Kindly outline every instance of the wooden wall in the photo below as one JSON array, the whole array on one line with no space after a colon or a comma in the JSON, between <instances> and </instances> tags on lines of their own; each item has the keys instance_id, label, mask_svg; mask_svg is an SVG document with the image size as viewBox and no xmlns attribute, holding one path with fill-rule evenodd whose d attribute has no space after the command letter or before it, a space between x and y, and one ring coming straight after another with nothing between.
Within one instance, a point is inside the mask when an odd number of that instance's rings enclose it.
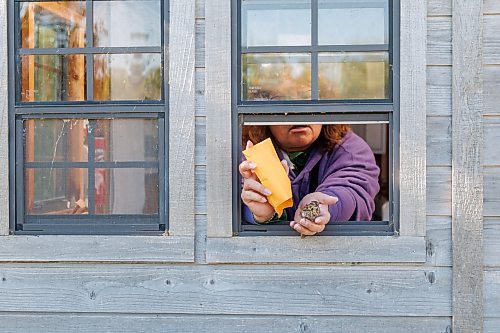
<instances>
[{"instance_id":1,"label":"wooden wall","mask_svg":"<svg viewBox=\"0 0 500 333\"><path fill-rule=\"evenodd\" d=\"M200 331L269 332L363 332L381 333L400 332L451 332L452 298L452 258L451 247L452 203L452 11L451 0L428 0L427 104L427 261L423 264L359 264L354 263L330 265L309 264L279 265L208 265L206 259L207 221L206 172L205 54L205 1L196 0L195 107L195 232L194 263L188 264L102 263L84 262L6 263L0 264L0 327L2 332L196 332ZM500 332L500 239L500 43L500 0L484 0L484 157L484 196L485 332ZM0 39L2 51L5 39ZM4 177L0 168L0 180Z\"/></svg>"},{"instance_id":2,"label":"wooden wall","mask_svg":"<svg viewBox=\"0 0 500 333\"><path fill-rule=\"evenodd\" d=\"M500 82L500 0L484 0L484 14L483 18L484 30L483 36L484 44L483 70L484 74L484 110L483 114L484 128L484 240L484 311L485 319L484 324L485 332L491 333L500 331L500 218Z\"/></svg>"}]
</instances>

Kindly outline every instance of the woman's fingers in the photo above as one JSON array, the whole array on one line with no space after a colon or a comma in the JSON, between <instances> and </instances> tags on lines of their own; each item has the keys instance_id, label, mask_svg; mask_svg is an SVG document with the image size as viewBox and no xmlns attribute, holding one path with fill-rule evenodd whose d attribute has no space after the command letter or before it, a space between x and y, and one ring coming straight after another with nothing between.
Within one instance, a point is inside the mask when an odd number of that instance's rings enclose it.
<instances>
[{"instance_id":1,"label":"woman's fingers","mask_svg":"<svg viewBox=\"0 0 500 333\"><path fill-rule=\"evenodd\" d=\"M242 177L248 179L256 179L256 176L254 172L252 171L256 168L256 164L253 162L252 162L245 160L239 164L239 171Z\"/></svg>"},{"instance_id":2,"label":"woman's fingers","mask_svg":"<svg viewBox=\"0 0 500 333\"><path fill-rule=\"evenodd\" d=\"M256 192L249 190L244 190L243 192L242 190L241 197L242 201L246 204L248 204L251 202L255 202L266 203L267 201L266 197Z\"/></svg>"},{"instance_id":3,"label":"woman's fingers","mask_svg":"<svg viewBox=\"0 0 500 333\"><path fill-rule=\"evenodd\" d=\"M259 193L263 195L267 196L271 194L271 191L258 181L254 179L245 179L243 186L243 190L251 190Z\"/></svg>"},{"instance_id":4,"label":"woman's fingers","mask_svg":"<svg viewBox=\"0 0 500 333\"><path fill-rule=\"evenodd\" d=\"M288 163L284 158L281 162L281 163L283 166L288 176L290 169Z\"/></svg>"},{"instance_id":5,"label":"woman's fingers","mask_svg":"<svg viewBox=\"0 0 500 333\"><path fill-rule=\"evenodd\" d=\"M319 230L312 230L308 228L302 224L294 221L293 220L290 224L291 227L295 230L302 235L306 235L308 236L313 235L324 230L324 226Z\"/></svg>"}]
</instances>

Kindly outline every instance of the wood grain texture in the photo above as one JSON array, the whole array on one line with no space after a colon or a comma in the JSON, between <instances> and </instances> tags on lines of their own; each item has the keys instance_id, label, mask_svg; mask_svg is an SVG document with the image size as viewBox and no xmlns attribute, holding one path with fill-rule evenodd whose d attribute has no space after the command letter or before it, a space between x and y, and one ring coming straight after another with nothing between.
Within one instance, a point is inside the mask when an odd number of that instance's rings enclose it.
<instances>
[{"instance_id":1,"label":"wood grain texture","mask_svg":"<svg viewBox=\"0 0 500 333\"><path fill-rule=\"evenodd\" d=\"M429 17L427 21L427 65L451 65L452 60L451 51L452 48L451 43L451 17Z\"/></svg>"},{"instance_id":2,"label":"wood grain texture","mask_svg":"<svg viewBox=\"0 0 500 333\"><path fill-rule=\"evenodd\" d=\"M74 262L193 262L193 253L194 241L193 237L157 236L78 236L63 235L51 236L47 235L41 236L5 236L0 239L0 262L59 262L63 261Z\"/></svg>"},{"instance_id":3,"label":"wood grain texture","mask_svg":"<svg viewBox=\"0 0 500 333\"><path fill-rule=\"evenodd\" d=\"M452 99L451 90L452 80L451 82L452 66L427 66L427 116L451 116L451 97Z\"/></svg>"},{"instance_id":4,"label":"wood grain texture","mask_svg":"<svg viewBox=\"0 0 500 333\"><path fill-rule=\"evenodd\" d=\"M483 68L484 72L484 78L483 80L484 84L483 88L484 90L483 94L484 102L484 115L500 115L500 94L498 93L500 85L500 65L498 66L486 66Z\"/></svg>"},{"instance_id":5,"label":"wood grain texture","mask_svg":"<svg viewBox=\"0 0 500 333\"><path fill-rule=\"evenodd\" d=\"M195 58L195 68L205 68L205 20L197 18L195 22L195 47L196 51Z\"/></svg>"},{"instance_id":6,"label":"wood grain texture","mask_svg":"<svg viewBox=\"0 0 500 333\"><path fill-rule=\"evenodd\" d=\"M9 131L8 112L8 86L9 82L8 75L8 67L7 56L8 52L7 41L7 14L6 1L0 2L0 235L8 235L9 231L9 161L8 150L9 144L8 135Z\"/></svg>"},{"instance_id":7,"label":"wood grain texture","mask_svg":"<svg viewBox=\"0 0 500 333\"><path fill-rule=\"evenodd\" d=\"M451 166L451 117L427 117L427 166Z\"/></svg>"},{"instance_id":8,"label":"wood grain texture","mask_svg":"<svg viewBox=\"0 0 500 333\"><path fill-rule=\"evenodd\" d=\"M498 33L500 30L500 15L486 15L483 17L484 27L483 37L484 47L484 63L489 65L493 64L500 65L500 34Z\"/></svg>"},{"instance_id":9,"label":"wood grain texture","mask_svg":"<svg viewBox=\"0 0 500 333\"><path fill-rule=\"evenodd\" d=\"M445 216L427 216L427 226L426 224L427 231L426 242L427 260L426 265L436 267L441 266L448 267L452 265L452 255L451 251L452 247L451 242L451 217Z\"/></svg>"},{"instance_id":10,"label":"wood grain texture","mask_svg":"<svg viewBox=\"0 0 500 333\"><path fill-rule=\"evenodd\" d=\"M36 332L64 333L71 332L142 333L162 333L166 332L187 333L199 332L278 333L286 332L291 333L319 333L323 332L336 333L354 332L377 333L400 333L404 322L404 333L447 333L451 327L451 319L447 317L429 317L423 318L401 317L392 317L312 316L240 316L176 315L94 315L80 314L76 315L56 314L0 314L0 319L3 333Z\"/></svg>"},{"instance_id":11,"label":"wood grain texture","mask_svg":"<svg viewBox=\"0 0 500 333\"><path fill-rule=\"evenodd\" d=\"M255 236L257 237L227 238L209 238L207 246L207 263L280 263L292 263L296 262L317 263L344 262L425 262L426 258L425 243L424 237L382 237L378 236L366 237L341 237L337 236L307 237L303 239L298 236Z\"/></svg>"},{"instance_id":12,"label":"wood grain texture","mask_svg":"<svg viewBox=\"0 0 500 333\"><path fill-rule=\"evenodd\" d=\"M427 0L427 4L428 16L451 16L452 6L452 1L450 0Z\"/></svg>"},{"instance_id":13,"label":"wood grain texture","mask_svg":"<svg viewBox=\"0 0 500 333\"><path fill-rule=\"evenodd\" d=\"M204 18L205 16L205 0L196 0L196 7L195 12L196 18Z\"/></svg>"},{"instance_id":14,"label":"wood grain texture","mask_svg":"<svg viewBox=\"0 0 500 333\"><path fill-rule=\"evenodd\" d=\"M483 211L484 216L495 217L500 216L500 167L493 167L489 168L484 168L484 213Z\"/></svg>"},{"instance_id":15,"label":"wood grain texture","mask_svg":"<svg viewBox=\"0 0 500 333\"><path fill-rule=\"evenodd\" d=\"M196 68L195 73L195 84L196 88L195 97L195 102L196 116L201 116L206 117L205 94L205 68Z\"/></svg>"},{"instance_id":16,"label":"wood grain texture","mask_svg":"<svg viewBox=\"0 0 500 333\"><path fill-rule=\"evenodd\" d=\"M452 163L453 167L452 184L452 203L453 279L453 332L482 332L483 315L483 172L482 167L483 159L482 92L483 47L482 43L483 21L482 0L453 0L453 62L452 85Z\"/></svg>"},{"instance_id":17,"label":"wood grain texture","mask_svg":"<svg viewBox=\"0 0 500 333\"><path fill-rule=\"evenodd\" d=\"M500 270L494 270L490 271L484 271L484 317L490 317L500 319L500 311L498 305L500 302Z\"/></svg>"},{"instance_id":18,"label":"wood grain texture","mask_svg":"<svg viewBox=\"0 0 500 333\"><path fill-rule=\"evenodd\" d=\"M223 0L214 0L205 8L206 54L206 105L207 123L206 127L207 137L207 203L208 237L232 237L232 226L230 222L232 214L232 178L231 123L231 1Z\"/></svg>"},{"instance_id":19,"label":"wood grain texture","mask_svg":"<svg viewBox=\"0 0 500 333\"><path fill-rule=\"evenodd\" d=\"M194 236L194 164L195 142L195 13L195 0L170 0L169 52L169 81L170 85L169 100L169 188L169 230L172 235L187 236Z\"/></svg>"},{"instance_id":20,"label":"wood grain texture","mask_svg":"<svg viewBox=\"0 0 500 333\"><path fill-rule=\"evenodd\" d=\"M425 236L426 198L426 62L427 30L427 3L422 1L401 0L401 6L400 69L400 161L400 217L401 222L400 234L406 236Z\"/></svg>"},{"instance_id":21,"label":"wood grain texture","mask_svg":"<svg viewBox=\"0 0 500 333\"><path fill-rule=\"evenodd\" d=\"M496 333L500 332L500 318L485 318L484 321L484 333Z\"/></svg>"},{"instance_id":22,"label":"wood grain texture","mask_svg":"<svg viewBox=\"0 0 500 333\"><path fill-rule=\"evenodd\" d=\"M207 187L206 180L207 177L206 172L206 166L198 166L198 164L195 168L195 213L198 214L207 214L207 190L206 185Z\"/></svg>"},{"instance_id":23,"label":"wood grain texture","mask_svg":"<svg viewBox=\"0 0 500 333\"><path fill-rule=\"evenodd\" d=\"M0 270L0 312L94 313L135 313L173 314L262 315L339 315L423 317L428 316L451 316L451 268L366 267L320 267L299 265L294 267L272 266L199 266L173 265L165 266L109 265L89 266L60 265L48 267L9 265L1 265Z\"/></svg>"},{"instance_id":24,"label":"wood grain texture","mask_svg":"<svg viewBox=\"0 0 500 333\"><path fill-rule=\"evenodd\" d=\"M484 124L484 166L493 166L500 167L500 117L489 117L483 118ZM496 88L498 88L500 95L500 85ZM499 213L500 216L500 210Z\"/></svg>"},{"instance_id":25,"label":"wood grain texture","mask_svg":"<svg viewBox=\"0 0 500 333\"><path fill-rule=\"evenodd\" d=\"M196 264L206 264L207 242L207 219L206 215L202 214L195 214L195 241L194 256L194 260Z\"/></svg>"},{"instance_id":26,"label":"wood grain texture","mask_svg":"<svg viewBox=\"0 0 500 333\"><path fill-rule=\"evenodd\" d=\"M201 116L196 116L195 119L195 166L206 166L206 117Z\"/></svg>"},{"instance_id":27,"label":"wood grain texture","mask_svg":"<svg viewBox=\"0 0 500 333\"><path fill-rule=\"evenodd\" d=\"M451 198L452 182L451 184L452 171L451 167L429 167L427 171L428 172L427 177L427 215L451 216L452 206Z\"/></svg>"},{"instance_id":28,"label":"wood grain texture","mask_svg":"<svg viewBox=\"0 0 500 333\"><path fill-rule=\"evenodd\" d=\"M483 1L484 7L484 14L500 14L500 1L498 0L485 0Z\"/></svg>"},{"instance_id":29,"label":"wood grain texture","mask_svg":"<svg viewBox=\"0 0 500 333\"><path fill-rule=\"evenodd\" d=\"M492 218L485 218L484 223L484 265L490 267L498 267L500 271L500 258L498 254L500 253L500 217L496 217Z\"/></svg>"}]
</instances>

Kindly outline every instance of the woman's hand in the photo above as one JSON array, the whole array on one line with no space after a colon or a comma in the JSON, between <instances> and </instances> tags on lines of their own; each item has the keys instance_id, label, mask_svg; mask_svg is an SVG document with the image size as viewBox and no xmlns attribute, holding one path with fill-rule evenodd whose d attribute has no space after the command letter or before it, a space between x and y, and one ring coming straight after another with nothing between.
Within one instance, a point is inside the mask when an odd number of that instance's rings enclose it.
<instances>
[{"instance_id":1,"label":"woman's hand","mask_svg":"<svg viewBox=\"0 0 500 333\"><path fill-rule=\"evenodd\" d=\"M269 203L266 197L271 194L270 190L266 188L262 185L253 171L257 166L255 163L248 161L243 161L239 166L239 171L244 180L241 196L243 202L250 210L253 214L256 221L261 223L270 220L273 216L275 212L274 208ZM248 140L246 148L251 148L253 145L251 141ZM288 174L288 166L283 159L282 163Z\"/></svg>"},{"instance_id":2,"label":"woman's hand","mask_svg":"<svg viewBox=\"0 0 500 333\"><path fill-rule=\"evenodd\" d=\"M314 192L307 195L301 200L295 213L294 221L290 221L290 226L299 233L303 235L313 235L323 231L326 225L330 220L331 216L328 207L329 205L336 204L338 200L338 198L331 196L325 194L320 192ZM301 217L301 213L303 208L312 201L317 201L320 205L320 214L313 222L305 218Z\"/></svg>"}]
</instances>

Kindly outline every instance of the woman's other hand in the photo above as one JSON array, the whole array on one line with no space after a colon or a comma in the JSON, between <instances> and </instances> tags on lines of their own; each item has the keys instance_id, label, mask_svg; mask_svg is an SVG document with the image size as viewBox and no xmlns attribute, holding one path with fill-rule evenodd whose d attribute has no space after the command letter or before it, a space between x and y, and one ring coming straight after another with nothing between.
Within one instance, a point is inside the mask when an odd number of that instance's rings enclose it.
<instances>
[{"instance_id":1,"label":"woman's other hand","mask_svg":"<svg viewBox=\"0 0 500 333\"><path fill-rule=\"evenodd\" d=\"M294 221L290 221L290 226L299 233L303 235L313 235L323 231L326 225L330 220L331 216L328 208L329 205L336 204L338 200L338 198L331 196L325 194L320 192L314 192L307 195L301 200L295 213ZM320 211L320 215L316 217L314 221L311 221L307 219L302 217L301 213L303 208L313 201L319 202Z\"/></svg>"}]
</instances>

